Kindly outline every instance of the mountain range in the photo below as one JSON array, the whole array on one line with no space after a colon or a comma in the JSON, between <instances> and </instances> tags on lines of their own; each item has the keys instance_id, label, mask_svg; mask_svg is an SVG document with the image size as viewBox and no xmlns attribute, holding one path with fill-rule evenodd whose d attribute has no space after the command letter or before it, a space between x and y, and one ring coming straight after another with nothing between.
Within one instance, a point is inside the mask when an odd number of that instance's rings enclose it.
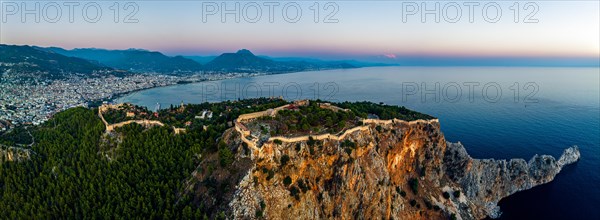
<instances>
[{"instance_id":1,"label":"mountain range","mask_svg":"<svg viewBox=\"0 0 600 220\"><path fill-rule=\"evenodd\" d=\"M33 73L38 72L43 74L50 78L62 78L69 74L75 74L96 75L104 73L115 74L124 74L124 72L115 70L113 68L89 61L81 58L65 56L57 53L42 50L29 46L4 45L0 45L0 73L10 72L8 71Z\"/></svg>"},{"instance_id":2,"label":"mountain range","mask_svg":"<svg viewBox=\"0 0 600 220\"><path fill-rule=\"evenodd\" d=\"M56 53L71 57L75 57L93 61L99 64L111 67L117 69L125 70L133 72L146 72L169 73L190 73L197 72L202 70L202 65L192 60L179 56L170 57L158 52L137 49L119 50L111 50L91 48L79 48L71 50L66 50L62 48L54 47L45 48L37 47L35 48Z\"/></svg>"},{"instance_id":3,"label":"mountain range","mask_svg":"<svg viewBox=\"0 0 600 220\"><path fill-rule=\"evenodd\" d=\"M69 50L57 47L50 47L6 45L0 44L0 71L4 72L12 70L24 72L42 72L47 73L49 78L62 78L66 73L85 75L104 73L114 74L151 73L178 75L230 73L261 73L272 74L305 71L333 69L342 69L372 66L385 66L391 64L362 62L353 60L328 61L311 58L293 57L286 57L280 58L264 56L258 56L246 49L242 49L234 53L224 53L218 56L168 56L160 52L140 49L113 50L94 48L78 48Z\"/></svg>"},{"instance_id":4,"label":"mountain range","mask_svg":"<svg viewBox=\"0 0 600 220\"><path fill-rule=\"evenodd\" d=\"M268 58L257 56L248 50L243 49L233 53L225 53L215 58L211 61L205 64L205 70L223 72L258 72L277 73L327 69L334 69L355 68L357 67L343 62L318 62L296 61L276 61Z\"/></svg>"},{"instance_id":5,"label":"mountain range","mask_svg":"<svg viewBox=\"0 0 600 220\"><path fill-rule=\"evenodd\" d=\"M276 60L262 56L257 56L247 49L242 49L234 53L224 53L218 56L201 57L199 56L185 57L181 56L168 56L159 52L140 49L114 50L91 48L78 48L70 50L56 47L32 47L35 49L65 56L84 59L101 66L110 67L116 69L139 73L149 73L174 74L178 75L185 74L192 74L201 72L206 73L228 73L232 72L255 73L280 73L313 70L351 68L356 68L357 66L341 61L314 61L310 59L284 60Z\"/></svg>"}]
</instances>

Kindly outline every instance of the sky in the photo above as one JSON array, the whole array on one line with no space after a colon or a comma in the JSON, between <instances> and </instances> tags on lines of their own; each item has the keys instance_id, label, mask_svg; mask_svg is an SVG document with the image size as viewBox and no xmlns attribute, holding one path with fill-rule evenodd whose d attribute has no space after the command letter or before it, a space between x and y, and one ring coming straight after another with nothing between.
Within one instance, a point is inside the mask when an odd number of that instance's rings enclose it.
<instances>
[{"instance_id":1,"label":"sky","mask_svg":"<svg viewBox=\"0 0 600 220\"><path fill-rule=\"evenodd\" d=\"M362 57L395 60L404 57L529 57L596 58L600 57L600 1L540 1L527 3L522 1L480 1L462 2L440 1L289 1L285 2L269 1L164 1L160 0L142 1L113 1L108 0L80 2L42 1L2 1L0 13L0 43L21 45L56 46L69 49L90 47L114 49L140 48L162 52L169 55L216 55L245 48L259 54L282 57L293 56L339 59Z\"/></svg>"}]
</instances>

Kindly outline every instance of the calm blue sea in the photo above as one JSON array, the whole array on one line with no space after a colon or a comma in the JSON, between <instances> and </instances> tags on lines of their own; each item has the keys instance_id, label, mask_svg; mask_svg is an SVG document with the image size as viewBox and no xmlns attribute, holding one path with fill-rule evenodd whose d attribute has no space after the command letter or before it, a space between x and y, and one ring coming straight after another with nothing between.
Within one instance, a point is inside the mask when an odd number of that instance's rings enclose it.
<instances>
[{"instance_id":1,"label":"calm blue sea","mask_svg":"<svg viewBox=\"0 0 600 220\"><path fill-rule=\"evenodd\" d=\"M287 99L316 98L332 101L358 101L365 100L400 105L438 117L447 140L454 142L462 142L473 157L507 159L516 157L529 159L536 154L547 154L559 157L564 148L578 144L583 155L577 164L566 167L553 182L513 195L501 201L502 219L600 219L600 114L600 68L521 68L499 67L375 67L357 69L305 72L226 80L157 88L137 92L118 99L117 101L144 105L153 110L158 102L164 107L172 104L227 100L265 96L282 96Z\"/></svg>"}]
</instances>

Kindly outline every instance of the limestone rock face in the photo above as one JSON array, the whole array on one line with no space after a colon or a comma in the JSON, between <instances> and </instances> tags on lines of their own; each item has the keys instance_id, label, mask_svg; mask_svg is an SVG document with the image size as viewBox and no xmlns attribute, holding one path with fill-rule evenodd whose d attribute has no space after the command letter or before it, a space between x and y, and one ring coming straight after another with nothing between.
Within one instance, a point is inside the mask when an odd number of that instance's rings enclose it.
<instances>
[{"instance_id":1,"label":"limestone rock face","mask_svg":"<svg viewBox=\"0 0 600 220\"><path fill-rule=\"evenodd\" d=\"M436 120L420 122L410 122L396 121L384 124L373 123L365 124L369 128L357 130L345 136L343 140L326 139L317 141L281 142L268 141L258 146L258 150L249 149L234 130L230 130L222 137L236 155L232 167L225 171L199 171L197 189L197 196L215 200L213 207L205 207L213 211L218 210L233 219L320 219L324 218L345 219L367 218L380 219L446 219L453 216L459 219L481 219L487 216L496 217L500 215L497 203L502 197L551 181L563 166L577 161L580 155L577 147L567 148L559 160L547 155L535 156L528 161L521 159L504 160L474 159L469 156L461 143L447 143ZM229 189L217 198L198 192L211 192L220 190L224 185ZM214 190L202 186L208 182L218 187ZM226 180L223 185L220 180Z\"/></svg>"},{"instance_id":2,"label":"limestone rock face","mask_svg":"<svg viewBox=\"0 0 600 220\"><path fill-rule=\"evenodd\" d=\"M462 188L467 199L473 203L476 208L480 207L484 209L475 209L473 210L481 213L474 213L475 217L488 216L495 218L499 217L501 213L497 204L499 200L516 192L524 190L552 181L556 175L559 173L563 166L578 161L580 154L577 146L566 149L558 161L554 157L547 155L536 155L528 161L521 159L502 160L486 159L472 159L466 152L465 148L459 143L447 143L447 148L444 159L444 164L447 176L451 181L456 183Z\"/></svg>"},{"instance_id":3,"label":"limestone rock face","mask_svg":"<svg viewBox=\"0 0 600 220\"><path fill-rule=\"evenodd\" d=\"M576 146L575 146L565 149L563 153L557 162L558 166L562 166L570 164L577 162L580 158L581 154L580 156L579 148Z\"/></svg>"}]
</instances>

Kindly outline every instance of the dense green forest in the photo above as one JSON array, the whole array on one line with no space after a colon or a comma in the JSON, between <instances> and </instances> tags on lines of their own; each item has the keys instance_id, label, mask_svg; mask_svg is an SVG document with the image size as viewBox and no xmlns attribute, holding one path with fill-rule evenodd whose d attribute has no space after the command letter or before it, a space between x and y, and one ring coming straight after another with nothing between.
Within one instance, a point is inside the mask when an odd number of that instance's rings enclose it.
<instances>
[{"instance_id":1,"label":"dense green forest","mask_svg":"<svg viewBox=\"0 0 600 220\"><path fill-rule=\"evenodd\" d=\"M7 162L0 165L0 219L95 218L200 218L204 216L184 197L178 202L177 196L184 180L194 167L193 155L202 149L202 144L215 143L204 139L211 135L173 135L169 129L157 127L145 131L138 125L125 126L121 130L126 136L118 148L120 157L110 160L98 154L98 150L104 129L103 125L92 109L74 108L58 114L44 125L32 131L37 143L32 149L35 153L29 161L17 163Z\"/></svg>"},{"instance_id":2,"label":"dense green forest","mask_svg":"<svg viewBox=\"0 0 600 220\"><path fill-rule=\"evenodd\" d=\"M403 106L399 106L379 104L374 103L364 101L366 102L351 102L335 103L338 107L350 109L354 112L360 117L367 118L369 114L373 114L377 116L381 119L387 120L395 118L408 121L420 119L435 119L432 116L422 113L410 110Z\"/></svg>"},{"instance_id":3,"label":"dense green forest","mask_svg":"<svg viewBox=\"0 0 600 220\"><path fill-rule=\"evenodd\" d=\"M199 201L194 195L183 194L186 181L202 160L201 155L217 154L221 157L220 166L229 166L233 160L233 156L225 144L219 139L225 130L231 127L230 122L241 114L269 109L286 104L285 100L261 98L257 99L188 105L184 108L171 107L160 111L159 119L167 124L183 126L185 121L194 121L183 135L175 135L171 126L144 128L136 123L117 128L116 132L105 133L103 124L97 114L97 109L75 108L59 113L42 125L25 129L20 128L0 136L0 144L26 146L32 142L30 159L19 162L0 162L0 219L69 219L94 218L127 219L195 219L221 215L203 212L203 206L191 201ZM400 107L382 106L370 103L340 103L341 107L352 109L352 112L327 112L312 105L297 112L283 111L283 117L307 123L299 123L301 129L303 124L332 126L340 126L339 122L350 121L355 115L378 114L383 118L393 117L402 118L427 118L432 117ZM215 116L210 119L195 119L196 115L205 110L213 111Z\"/></svg>"},{"instance_id":4,"label":"dense green forest","mask_svg":"<svg viewBox=\"0 0 600 220\"><path fill-rule=\"evenodd\" d=\"M332 110L319 107L318 102L310 102L309 106L300 106L290 109L286 109L279 111L275 117L266 116L255 122L251 122L248 126L259 126L264 133L269 133L273 136L276 135L297 134L322 133L326 132L335 133L342 131L343 129L353 127L357 125L359 121L353 111L332 111ZM268 124L269 129L268 129L262 125Z\"/></svg>"},{"instance_id":5,"label":"dense green forest","mask_svg":"<svg viewBox=\"0 0 600 220\"><path fill-rule=\"evenodd\" d=\"M32 147L34 154L30 160L22 162L5 162L0 165L0 219L77 218L116 218L127 219L136 218L153 219L160 218L177 219L202 218L206 217L201 211L201 205L192 203L189 195L182 194L185 180L189 178L199 160L199 154L217 152L218 139L228 127L227 122L244 113L264 110L285 104L285 101L262 98L235 102L207 103L195 105L187 105L183 112L173 107L161 111L161 119L170 124L180 124L187 120L193 120L195 116L205 108L220 114L216 117L187 127L187 132L182 135L175 135L169 126L145 129L135 123L117 129L116 134L104 135L104 126L97 115L97 109L73 108L60 113L44 124L27 130L20 128L0 136L0 142L7 145L31 143L31 138L27 132L31 132L37 142ZM114 139L120 139L118 146L114 143ZM114 151L110 154L103 154L108 151ZM202 125L209 125L205 129Z\"/></svg>"}]
</instances>

